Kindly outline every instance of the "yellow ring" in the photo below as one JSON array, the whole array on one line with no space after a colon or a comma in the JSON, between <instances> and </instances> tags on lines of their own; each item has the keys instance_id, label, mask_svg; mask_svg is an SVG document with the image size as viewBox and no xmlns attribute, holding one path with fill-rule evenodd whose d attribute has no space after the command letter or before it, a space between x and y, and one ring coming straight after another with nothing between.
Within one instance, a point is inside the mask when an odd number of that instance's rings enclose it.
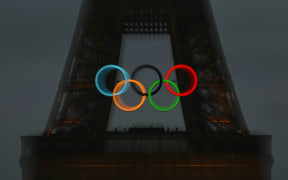
<instances>
[{"instance_id":1,"label":"yellow ring","mask_svg":"<svg viewBox=\"0 0 288 180\"><path fill-rule=\"evenodd\" d=\"M116 106L120 109L124 111L134 111L138 109L142 106L146 99L146 96L142 96L142 98L139 104L135 106L129 106L124 103L123 102L120 96L121 95L115 95L118 91L118 89L121 89L126 81L124 80L122 80L116 85L113 91L113 100ZM144 93L145 95L146 91L143 85L138 81L132 79L128 79L128 82L134 83L139 86L142 92L143 95Z\"/></svg>"}]
</instances>

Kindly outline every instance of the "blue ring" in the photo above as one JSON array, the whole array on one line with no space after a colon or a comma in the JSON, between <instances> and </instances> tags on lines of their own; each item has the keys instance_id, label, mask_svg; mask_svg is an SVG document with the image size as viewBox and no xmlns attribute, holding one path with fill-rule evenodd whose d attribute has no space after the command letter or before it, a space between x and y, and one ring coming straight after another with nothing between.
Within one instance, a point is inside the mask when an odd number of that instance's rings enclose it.
<instances>
[{"instance_id":1,"label":"blue ring","mask_svg":"<svg viewBox=\"0 0 288 180\"><path fill-rule=\"evenodd\" d=\"M119 66L115 65L107 65L100 68L95 77L95 84L99 92L104 95L107 96L119 95L125 93L127 90L129 86L128 79L130 79L129 75L124 69ZM105 80L107 75L114 69L120 70L124 77L125 83L122 89L118 92L114 94L107 88Z\"/></svg>"}]
</instances>

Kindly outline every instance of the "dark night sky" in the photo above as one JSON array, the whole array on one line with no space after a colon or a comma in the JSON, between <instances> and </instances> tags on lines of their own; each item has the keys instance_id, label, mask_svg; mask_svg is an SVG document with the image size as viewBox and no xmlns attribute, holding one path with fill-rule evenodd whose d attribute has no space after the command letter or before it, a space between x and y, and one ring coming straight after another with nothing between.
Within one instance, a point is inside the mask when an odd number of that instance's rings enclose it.
<instances>
[{"instance_id":1,"label":"dark night sky","mask_svg":"<svg viewBox=\"0 0 288 180\"><path fill-rule=\"evenodd\" d=\"M0 179L7 180L21 179L20 167L18 162L20 155L20 135L36 135L42 132L47 120L70 46L81 0L0 0L0 95L0 113L1 117L0 136L1 143L0 164ZM211 0L220 36L228 64L246 121L251 132L259 134L273 134L273 155L275 160L273 170L273 180L288 179L288 174L286 165L288 146L286 126L288 125L286 116L288 104L287 60L288 26L287 21L288 13L287 9L288 5L287 0Z\"/></svg>"}]
</instances>

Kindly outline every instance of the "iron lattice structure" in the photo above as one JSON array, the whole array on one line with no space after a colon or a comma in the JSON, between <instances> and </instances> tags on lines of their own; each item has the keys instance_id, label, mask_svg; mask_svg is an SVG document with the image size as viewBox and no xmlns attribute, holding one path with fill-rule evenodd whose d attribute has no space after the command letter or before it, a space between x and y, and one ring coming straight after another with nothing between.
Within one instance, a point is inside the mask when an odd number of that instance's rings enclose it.
<instances>
[{"instance_id":1,"label":"iron lattice structure","mask_svg":"<svg viewBox=\"0 0 288 180\"><path fill-rule=\"evenodd\" d=\"M209 134L232 131L242 134L249 134L240 109L219 41L211 11L206 1L193 0L189 1L115 1L97 1L84 1L80 14L72 46L62 78L57 96L45 133L50 135L57 134L85 134L104 133L107 128L109 113L112 100L104 96L95 89L94 79L96 72L103 66L107 64L118 64L120 53L122 34L170 34L175 64L185 64L195 68L199 79L199 83L196 92L192 95L181 99L185 122L189 133L196 134ZM177 73L179 89L183 90L189 84L188 79ZM112 88L115 84L115 77L111 76L109 81Z\"/></svg>"},{"instance_id":2,"label":"iron lattice structure","mask_svg":"<svg viewBox=\"0 0 288 180\"><path fill-rule=\"evenodd\" d=\"M83 0L71 47L48 123L42 137L22 137L22 151L21 160L23 179L96 179L204 179L270 179L272 162L271 149L271 136L255 136L250 134L243 118L221 47L210 5L208 0L115 0ZM107 128L112 99L104 96L96 90L94 80L97 70L108 64L119 64L121 42L123 34L170 34L174 60L174 64L185 64L194 68L198 75L198 86L195 92L191 95L181 99L181 103L186 127L186 132L173 131L167 132L162 128L132 128L125 132L107 132ZM185 90L188 81L182 73L176 72L180 90ZM108 78L108 86L112 88L115 84L115 74Z\"/></svg>"}]
</instances>

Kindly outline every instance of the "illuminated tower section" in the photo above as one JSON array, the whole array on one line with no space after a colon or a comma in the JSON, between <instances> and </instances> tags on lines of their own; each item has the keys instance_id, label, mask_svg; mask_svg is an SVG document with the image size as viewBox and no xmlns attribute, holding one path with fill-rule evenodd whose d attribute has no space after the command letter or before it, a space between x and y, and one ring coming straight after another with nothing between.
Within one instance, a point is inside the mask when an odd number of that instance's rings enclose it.
<instances>
[{"instance_id":1,"label":"illuminated tower section","mask_svg":"<svg viewBox=\"0 0 288 180\"><path fill-rule=\"evenodd\" d=\"M242 115L222 51L211 11L206 1L193 0L189 1L182 0L178 1L118 1L113 2L105 1L87 0L83 2L72 45L62 77L56 99L45 131L45 135L69 134L82 135L106 133L112 102L112 98L104 96L95 88L94 78L98 70L106 64L119 64L121 45L124 35L155 35L166 35L170 38L174 63L188 65L194 68L200 81L194 94L180 99L187 131L192 134L210 134L222 132L231 132L243 134L248 134L248 130ZM189 85L189 79L180 71L176 71L178 87L183 91ZM116 83L114 73L106 81L112 91ZM147 64L147 62L138 60L138 64Z\"/></svg>"},{"instance_id":2,"label":"illuminated tower section","mask_svg":"<svg viewBox=\"0 0 288 180\"><path fill-rule=\"evenodd\" d=\"M271 136L256 136L250 134L243 118L221 47L210 5L208 0L83 0L71 47L51 113L44 132L42 136L22 137L22 152L20 162L22 169L23 180L66 179L166 179L223 179L270 180L272 161L271 150ZM143 109L132 112L143 119L143 124L125 125L129 120L135 122L128 112L122 112L118 114L112 97L105 96L95 87L95 75L103 67L110 64L122 66L131 75L134 69L139 66L148 64L157 67L164 78L166 72L170 69L162 69L161 64L172 66L181 64L194 69L198 78L198 82L195 92L186 96L180 97L180 102L174 112L179 114L173 115L173 111L157 113L155 122L159 121L158 125L151 124L152 107L143 105ZM121 59L125 42L132 36L136 38L165 36L171 50L171 62L161 60L147 61L135 57L135 64ZM185 71L175 70L169 79L174 81L181 92L185 92L191 82ZM112 91L116 84L124 78L113 71L104 79L108 89ZM171 123L165 126L165 119L168 115ZM178 126L170 126L174 118ZM148 82L147 91L153 82ZM165 90L164 82L160 90ZM113 126L114 121L118 125ZM137 98L142 99L138 94Z\"/></svg>"}]
</instances>

